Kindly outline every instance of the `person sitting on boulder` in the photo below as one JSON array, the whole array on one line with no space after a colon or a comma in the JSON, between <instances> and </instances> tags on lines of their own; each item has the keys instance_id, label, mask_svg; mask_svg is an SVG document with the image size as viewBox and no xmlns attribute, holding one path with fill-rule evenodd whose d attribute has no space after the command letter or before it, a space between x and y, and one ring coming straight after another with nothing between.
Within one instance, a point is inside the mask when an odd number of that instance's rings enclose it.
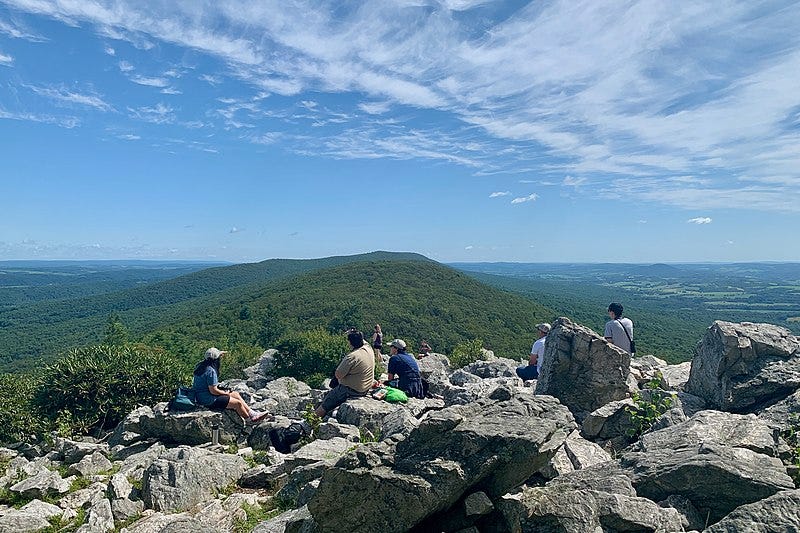
<instances>
[{"instance_id":1,"label":"person sitting on boulder","mask_svg":"<svg viewBox=\"0 0 800 533\"><path fill-rule=\"evenodd\" d=\"M388 381L392 382L397 378L397 383L396 388L404 391L409 397L424 398L425 394L421 377L419 367L414 357L406 352L407 346L403 340L399 339L395 339L390 344L390 351L391 355L388 365Z\"/></svg>"},{"instance_id":2,"label":"person sitting on boulder","mask_svg":"<svg viewBox=\"0 0 800 533\"><path fill-rule=\"evenodd\" d=\"M352 329L347 332L348 341L353 350L344 357L335 371L335 377L338 382L325 396L321 404L316 410L316 414L322 417L349 399L363 397L369 392L375 382L374 370L375 360L373 351L365 341L362 332Z\"/></svg>"},{"instance_id":3,"label":"person sitting on boulder","mask_svg":"<svg viewBox=\"0 0 800 533\"><path fill-rule=\"evenodd\" d=\"M427 341L423 339L420 344L419 351L419 358L423 358L427 356L432 352L432 348Z\"/></svg>"},{"instance_id":4,"label":"person sitting on boulder","mask_svg":"<svg viewBox=\"0 0 800 533\"><path fill-rule=\"evenodd\" d=\"M546 337L551 329L550 324L546 323L536 324L538 337L532 346L528 365L519 367L516 370L517 375L524 380L529 380L538 379L541 369L544 353Z\"/></svg>"},{"instance_id":5,"label":"person sitting on boulder","mask_svg":"<svg viewBox=\"0 0 800 533\"><path fill-rule=\"evenodd\" d=\"M633 355L634 350L633 346L633 322L628 318L623 318L623 306L618 303L611 303L608 307L608 315L612 319L606 322L604 332L604 338L616 346Z\"/></svg>"},{"instance_id":6,"label":"person sitting on boulder","mask_svg":"<svg viewBox=\"0 0 800 533\"><path fill-rule=\"evenodd\" d=\"M269 413L252 410L236 391L225 391L219 388L219 371L221 358L228 353L213 347L206 350L204 360L197 364L193 373L193 383L192 388L195 394L196 403L207 407L213 410L220 410L229 409L234 410L243 418L252 423L257 423L267 417Z\"/></svg>"}]
</instances>

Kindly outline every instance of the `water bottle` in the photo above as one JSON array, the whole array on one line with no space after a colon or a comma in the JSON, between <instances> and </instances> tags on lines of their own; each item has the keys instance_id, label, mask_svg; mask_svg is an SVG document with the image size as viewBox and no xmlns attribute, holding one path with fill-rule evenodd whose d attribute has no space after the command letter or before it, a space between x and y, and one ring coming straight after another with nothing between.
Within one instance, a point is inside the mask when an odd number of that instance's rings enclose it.
<instances>
[{"instance_id":1,"label":"water bottle","mask_svg":"<svg viewBox=\"0 0 800 533\"><path fill-rule=\"evenodd\" d=\"M216 445L215 446L219 444L219 432L220 428L218 424L214 424L213 426L212 424L212 445Z\"/></svg>"}]
</instances>

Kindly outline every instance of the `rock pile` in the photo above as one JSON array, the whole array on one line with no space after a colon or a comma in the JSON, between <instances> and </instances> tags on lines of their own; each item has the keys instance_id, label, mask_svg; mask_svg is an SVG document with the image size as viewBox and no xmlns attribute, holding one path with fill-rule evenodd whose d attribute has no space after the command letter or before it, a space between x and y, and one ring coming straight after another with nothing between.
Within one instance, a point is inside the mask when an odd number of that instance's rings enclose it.
<instances>
[{"instance_id":1,"label":"rock pile","mask_svg":"<svg viewBox=\"0 0 800 533\"><path fill-rule=\"evenodd\" d=\"M692 362L672 366L653 356L632 358L584 327L560 318L548 336L542 374L538 383L524 383L513 373L517 362L487 353L485 359L455 370L444 355L432 354L419 364L438 399L414 400L400 406L365 398L345 403L315 430L315 440L302 441L286 456L270 450L269 429L287 425L325 393L293 379L272 377L274 351L267 351L246 373L247 379L227 382L257 408L273 413L276 420L246 427L232 412L195 411L177 414L168 412L163 404L135 409L105 441L58 438L49 443L18 443L0 450L0 532L24 532L66 527L82 532L234 531L251 524L257 532L467 531L473 532L562 531L568 532L793 531L800 527L797 442L791 441L800 407L800 341L784 329L762 324L714 322L702 339ZM212 426L220 429L220 445L210 445Z\"/></svg>"}]
</instances>

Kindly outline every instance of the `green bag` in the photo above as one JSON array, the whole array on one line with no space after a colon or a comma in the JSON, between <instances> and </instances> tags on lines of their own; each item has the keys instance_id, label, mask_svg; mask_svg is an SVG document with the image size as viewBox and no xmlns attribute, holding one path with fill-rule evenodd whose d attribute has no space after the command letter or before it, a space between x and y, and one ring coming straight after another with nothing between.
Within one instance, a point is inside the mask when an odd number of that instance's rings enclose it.
<instances>
[{"instance_id":1,"label":"green bag","mask_svg":"<svg viewBox=\"0 0 800 533\"><path fill-rule=\"evenodd\" d=\"M409 400L405 392L399 389L393 387L387 386L385 400L391 403L405 403Z\"/></svg>"},{"instance_id":2,"label":"green bag","mask_svg":"<svg viewBox=\"0 0 800 533\"><path fill-rule=\"evenodd\" d=\"M193 389L185 387L179 387L176 391L175 397L171 399L168 405L168 411L191 411L196 409L197 405L195 402L195 394Z\"/></svg>"}]
</instances>

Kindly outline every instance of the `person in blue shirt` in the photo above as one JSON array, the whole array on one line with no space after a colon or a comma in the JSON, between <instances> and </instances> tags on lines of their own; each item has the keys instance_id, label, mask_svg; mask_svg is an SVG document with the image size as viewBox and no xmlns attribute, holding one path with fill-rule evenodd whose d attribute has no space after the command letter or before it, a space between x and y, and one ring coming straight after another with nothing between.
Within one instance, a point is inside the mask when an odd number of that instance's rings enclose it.
<instances>
[{"instance_id":1,"label":"person in blue shirt","mask_svg":"<svg viewBox=\"0 0 800 533\"><path fill-rule=\"evenodd\" d=\"M390 352L391 356L388 365L388 380L391 382L397 379L397 388L403 390L409 397L420 398L424 398L425 394L418 364L414 357L406 352L407 346L403 340L399 339L395 339L390 344Z\"/></svg>"},{"instance_id":2,"label":"person in blue shirt","mask_svg":"<svg viewBox=\"0 0 800 533\"><path fill-rule=\"evenodd\" d=\"M228 352L212 347L205 352L205 358L195 368L193 374L193 383L192 388L195 394L196 403L207 407L213 410L220 410L229 409L234 410L244 419L252 423L257 423L267 417L269 413L255 411L249 408L238 392L219 389L219 371L221 358Z\"/></svg>"}]
</instances>

